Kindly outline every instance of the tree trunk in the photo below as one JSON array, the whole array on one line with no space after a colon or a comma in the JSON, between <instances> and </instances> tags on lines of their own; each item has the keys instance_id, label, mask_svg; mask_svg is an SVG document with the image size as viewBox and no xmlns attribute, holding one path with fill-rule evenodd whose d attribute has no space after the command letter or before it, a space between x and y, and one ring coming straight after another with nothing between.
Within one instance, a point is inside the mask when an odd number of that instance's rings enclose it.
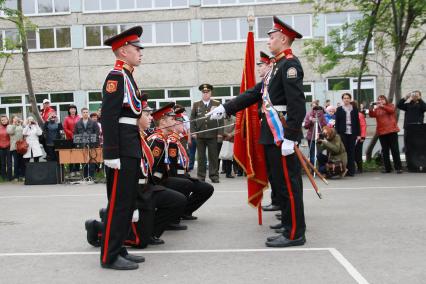
<instances>
[{"instance_id":1,"label":"tree trunk","mask_svg":"<svg viewBox=\"0 0 426 284\"><path fill-rule=\"evenodd\" d=\"M21 40L22 56L26 81L28 92L28 98L31 105L31 109L33 114L35 115L35 118L38 122L40 126L44 123L41 117L40 113L38 109L34 92L32 82L30 69L29 64L29 59L28 52L27 39L25 25L23 17L22 6L22 0L18 0L17 3L18 12L19 31Z\"/></svg>"},{"instance_id":2,"label":"tree trunk","mask_svg":"<svg viewBox=\"0 0 426 284\"><path fill-rule=\"evenodd\" d=\"M378 12L380 7L381 1L382 0L378 0L373 11L372 11L370 16L371 20L369 29L367 37L363 50L358 77L357 86L357 96L356 101L357 99L359 103L361 103L359 97L361 93L361 89L362 77L366 65L366 61L367 59L369 46L371 41L373 37L373 31L376 23L377 15Z\"/></svg>"},{"instance_id":3,"label":"tree trunk","mask_svg":"<svg viewBox=\"0 0 426 284\"><path fill-rule=\"evenodd\" d=\"M372 157L372 152L374 148L374 147L378 140L378 136L379 135L375 134L370 142L366 151L366 159L367 161L371 161Z\"/></svg>"},{"instance_id":4,"label":"tree trunk","mask_svg":"<svg viewBox=\"0 0 426 284\"><path fill-rule=\"evenodd\" d=\"M397 103L397 97L399 101L401 94L401 60L402 58L396 54L395 59L393 66L392 71L390 86L388 97L389 102L392 102L394 97L395 97ZM376 143L377 143L378 137L377 133L376 133L373 138L370 142L367 148L366 153L367 160L370 160L372 156L372 152ZM397 117L398 119L398 114Z\"/></svg>"}]
</instances>

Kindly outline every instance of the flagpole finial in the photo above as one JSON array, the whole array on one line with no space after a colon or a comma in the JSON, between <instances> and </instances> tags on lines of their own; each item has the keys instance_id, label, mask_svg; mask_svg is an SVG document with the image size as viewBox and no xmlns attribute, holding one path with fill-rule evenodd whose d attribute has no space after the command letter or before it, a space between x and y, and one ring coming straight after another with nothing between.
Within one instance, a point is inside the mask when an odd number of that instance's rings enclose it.
<instances>
[{"instance_id":1,"label":"flagpole finial","mask_svg":"<svg viewBox=\"0 0 426 284\"><path fill-rule=\"evenodd\" d=\"M247 20L249 27L249 31L253 31L254 23L255 23L255 19L253 7L249 7L247 15Z\"/></svg>"}]
</instances>

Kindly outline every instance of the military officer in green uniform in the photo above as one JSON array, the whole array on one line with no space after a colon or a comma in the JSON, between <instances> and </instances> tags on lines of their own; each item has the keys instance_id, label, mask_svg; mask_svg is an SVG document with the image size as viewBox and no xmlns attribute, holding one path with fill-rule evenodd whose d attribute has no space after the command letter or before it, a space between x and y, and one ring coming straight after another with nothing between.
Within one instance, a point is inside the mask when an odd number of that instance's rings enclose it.
<instances>
[{"instance_id":1,"label":"military officer in green uniform","mask_svg":"<svg viewBox=\"0 0 426 284\"><path fill-rule=\"evenodd\" d=\"M211 98L213 86L209 84L201 84L198 89L202 92L202 100L194 103L191 112L191 120L196 120L191 122L191 133L202 131L201 133L196 134L197 144L197 159L198 163L197 176L200 180L205 181L206 175L206 147L208 152L209 177L213 183L219 183L218 164L218 156L217 141L223 137L223 128L219 129L215 129L224 125L223 119L215 120L211 120L207 118L203 119L198 119L206 116L204 115L209 112L221 104L219 101L213 100ZM214 130L206 131L213 128Z\"/></svg>"}]
</instances>

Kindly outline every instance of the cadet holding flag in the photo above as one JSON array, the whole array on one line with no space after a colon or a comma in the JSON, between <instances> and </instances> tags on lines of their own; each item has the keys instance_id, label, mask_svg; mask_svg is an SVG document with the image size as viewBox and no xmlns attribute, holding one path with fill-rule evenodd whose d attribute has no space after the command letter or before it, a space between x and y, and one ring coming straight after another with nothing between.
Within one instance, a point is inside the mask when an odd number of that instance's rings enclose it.
<instances>
[{"instance_id":1,"label":"cadet holding flag","mask_svg":"<svg viewBox=\"0 0 426 284\"><path fill-rule=\"evenodd\" d=\"M292 52L291 46L295 38L301 38L303 36L275 16L273 18L274 23L273 27L269 32L268 48L274 57L272 70L264 77L262 90L260 93L257 88L250 89L230 101L208 113L211 119L220 119L226 114L231 115L255 103L262 101L262 111L261 134L259 143L264 145L266 162L271 165L270 180L271 185L277 189L277 197L280 202L282 216L287 216L281 220L284 228L283 234L267 238L266 247L284 247L301 245L305 244L305 233L306 229L303 202L303 187L301 175L301 167L294 151L297 141L302 137L301 126L306 112L305 105L305 97L303 91L303 70L299 60ZM285 114L287 123L283 128L280 119Z\"/></svg>"}]
</instances>

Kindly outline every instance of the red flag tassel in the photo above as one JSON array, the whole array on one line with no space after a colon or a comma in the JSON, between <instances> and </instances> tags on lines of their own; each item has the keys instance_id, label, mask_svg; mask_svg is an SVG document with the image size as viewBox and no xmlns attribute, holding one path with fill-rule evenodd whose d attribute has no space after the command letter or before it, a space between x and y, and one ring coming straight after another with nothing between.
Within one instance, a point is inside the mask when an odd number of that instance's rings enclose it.
<instances>
[{"instance_id":1,"label":"red flag tassel","mask_svg":"<svg viewBox=\"0 0 426 284\"><path fill-rule=\"evenodd\" d=\"M262 215L261 201L260 203L259 201L258 210L258 224L261 225L263 224Z\"/></svg>"}]
</instances>

